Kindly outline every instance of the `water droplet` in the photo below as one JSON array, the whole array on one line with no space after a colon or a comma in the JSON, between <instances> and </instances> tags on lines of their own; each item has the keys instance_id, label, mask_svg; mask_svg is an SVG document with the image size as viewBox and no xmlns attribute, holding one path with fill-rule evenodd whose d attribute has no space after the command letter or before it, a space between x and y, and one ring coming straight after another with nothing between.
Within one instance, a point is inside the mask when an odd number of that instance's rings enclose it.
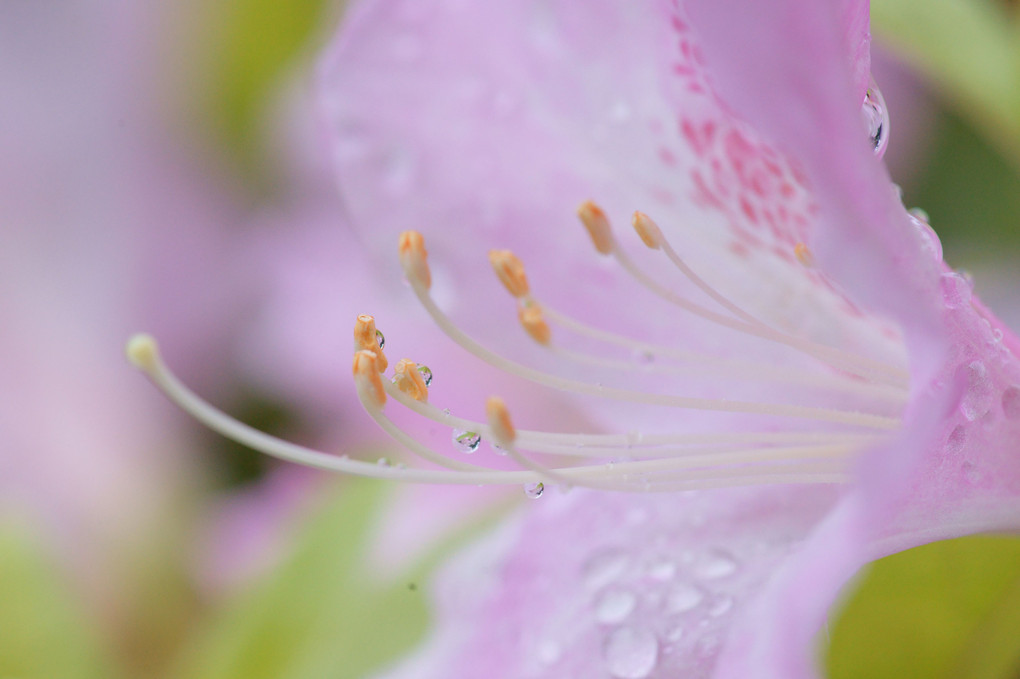
<instances>
[{"instance_id":1,"label":"water droplet","mask_svg":"<svg viewBox=\"0 0 1020 679\"><path fill-rule=\"evenodd\" d=\"M541 662L546 665L550 665L554 664L560 659L562 652L560 645L554 641L550 640L546 640L541 642L538 648L538 657Z\"/></svg>"},{"instance_id":2,"label":"water droplet","mask_svg":"<svg viewBox=\"0 0 1020 679\"><path fill-rule=\"evenodd\" d=\"M427 366L423 365L418 365L417 370L422 377L426 387L430 386L432 382L433 378L433 374L431 370Z\"/></svg>"},{"instance_id":3,"label":"water droplet","mask_svg":"<svg viewBox=\"0 0 1020 679\"><path fill-rule=\"evenodd\" d=\"M708 614L713 617L719 617L725 614L731 610L734 604L734 599L728 595L724 595L719 597L712 603L708 609Z\"/></svg>"},{"instance_id":4,"label":"water droplet","mask_svg":"<svg viewBox=\"0 0 1020 679\"><path fill-rule=\"evenodd\" d=\"M1012 386L1004 390L1001 397L1001 403L1003 412L1006 418L1012 420L1020 420L1020 387Z\"/></svg>"},{"instance_id":5,"label":"water droplet","mask_svg":"<svg viewBox=\"0 0 1020 679\"><path fill-rule=\"evenodd\" d=\"M930 217L926 211L922 208L918 207L913 207L908 210L908 214L916 220L926 224L930 224Z\"/></svg>"},{"instance_id":6,"label":"water droplet","mask_svg":"<svg viewBox=\"0 0 1020 679\"><path fill-rule=\"evenodd\" d=\"M701 579L711 580L723 578L731 575L736 572L738 565L736 559L728 553L721 550L711 550L703 556L694 569L694 574Z\"/></svg>"},{"instance_id":7,"label":"water droplet","mask_svg":"<svg viewBox=\"0 0 1020 679\"><path fill-rule=\"evenodd\" d=\"M666 608L669 613L684 613L692 610L698 606L704 599L704 593L697 587L687 583L680 583L669 590L666 602Z\"/></svg>"},{"instance_id":8,"label":"water droplet","mask_svg":"<svg viewBox=\"0 0 1020 679\"><path fill-rule=\"evenodd\" d=\"M377 458L377 465L381 467L390 467L392 463L388 458L384 457Z\"/></svg>"},{"instance_id":9,"label":"water droplet","mask_svg":"<svg viewBox=\"0 0 1020 679\"><path fill-rule=\"evenodd\" d=\"M873 80L866 92L862 108L862 112L873 149L877 157L881 158L884 154L888 143L890 122L886 105L880 92Z\"/></svg>"},{"instance_id":10,"label":"water droplet","mask_svg":"<svg viewBox=\"0 0 1020 679\"><path fill-rule=\"evenodd\" d=\"M540 482L530 483L524 485L524 494L531 499L536 499L542 496L545 490L544 483Z\"/></svg>"},{"instance_id":11,"label":"water droplet","mask_svg":"<svg viewBox=\"0 0 1020 679\"><path fill-rule=\"evenodd\" d=\"M650 578L660 581L666 581L672 579L676 572L676 564L667 559L662 559L652 563L648 568L647 573Z\"/></svg>"},{"instance_id":12,"label":"water droplet","mask_svg":"<svg viewBox=\"0 0 1020 679\"><path fill-rule=\"evenodd\" d=\"M930 254L933 259L937 262L941 262L943 258L943 248L940 240L937 234L928 222L927 214L919 208L914 208L909 211L909 218L921 239L923 249Z\"/></svg>"},{"instance_id":13,"label":"water droplet","mask_svg":"<svg viewBox=\"0 0 1020 679\"><path fill-rule=\"evenodd\" d=\"M962 451L966 442L967 432L965 427L961 425L954 428L947 438L946 445L946 451L952 454L956 454Z\"/></svg>"},{"instance_id":14,"label":"water droplet","mask_svg":"<svg viewBox=\"0 0 1020 679\"><path fill-rule=\"evenodd\" d=\"M378 345L380 349L383 349L385 345L385 339L384 335L381 331L377 329L376 332L376 340Z\"/></svg>"},{"instance_id":15,"label":"water droplet","mask_svg":"<svg viewBox=\"0 0 1020 679\"><path fill-rule=\"evenodd\" d=\"M479 448L481 441L481 436L475 432L456 429L452 433L452 441L459 451L466 454L474 453Z\"/></svg>"},{"instance_id":16,"label":"water droplet","mask_svg":"<svg viewBox=\"0 0 1020 679\"><path fill-rule=\"evenodd\" d=\"M960 406L961 412L967 420L972 421L986 414L991 407L993 396L991 386L987 378L987 369L982 361L974 361L963 368L967 384L967 389Z\"/></svg>"},{"instance_id":17,"label":"water droplet","mask_svg":"<svg viewBox=\"0 0 1020 679\"><path fill-rule=\"evenodd\" d=\"M642 679L650 674L656 666L658 654L658 641L652 633L645 629L633 627L622 627L613 631L607 638L603 648L603 656L611 675L620 679Z\"/></svg>"},{"instance_id":18,"label":"water droplet","mask_svg":"<svg viewBox=\"0 0 1020 679\"><path fill-rule=\"evenodd\" d=\"M600 596L595 606L595 616L597 621L604 624L615 624L621 622L632 613L636 605L636 597L632 592L625 590L609 590Z\"/></svg>"},{"instance_id":19,"label":"water droplet","mask_svg":"<svg viewBox=\"0 0 1020 679\"><path fill-rule=\"evenodd\" d=\"M958 308L969 303L972 295L972 288L970 283L965 277L958 273L954 272L949 272L942 275L940 283L944 302L948 308Z\"/></svg>"},{"instance_id":20,"label":"water droplet","mask_svg":"<svg viewBox=\"0 0 1020 679\"><path fill-rule=\"evenodd\" d=\"M584 583L589 589L598 590L614 582L621 577L629 564L629 559L626 553L614 550L598 554L587 561L582 569L582 578Z\"/></svg>"}]
</instances>

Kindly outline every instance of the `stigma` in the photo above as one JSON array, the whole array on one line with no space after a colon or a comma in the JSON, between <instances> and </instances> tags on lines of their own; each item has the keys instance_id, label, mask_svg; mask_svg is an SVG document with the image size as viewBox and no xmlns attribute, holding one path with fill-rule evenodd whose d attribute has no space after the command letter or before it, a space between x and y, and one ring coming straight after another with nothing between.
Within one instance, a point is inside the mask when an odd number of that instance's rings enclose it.
<instances>
[{"instance_id":1,"label":"stigma","mask_svg":"<svg viewBox=\"0 0 1020 679\"><path fill-rule=\"evenodd\" d=\"M657 223L646 212L633 212L631 224L639 242L665 260L710 304L696 302L634 261L617 240L606 212L592 201L584 201L576 212L597 253L610 258L648 295L673 308L677 314L697 318L751 344L796 353L811 370L646 341L624 328L599 327L556 309L534 293L522 260L510 250L491 250L488 255L494 274L516 304L518 321L526 336L555 357L554 365L581 366L582 370L547 371L507 358L467 334L433 298L425 237L415 230L399 234L397 253L404 276L424 310L455 345L507 374L533 383L539 388L662 411L665 423L678 420L668 414L677 411L748 415L764 425L750 430L721 426L717 429L640 432L583 431L569 432L515 428L509 404L497 394L486 400L484 422L462 417L430 401L431 370L412 357L391 364L384 352L384 339L373 315L360 315L354 321L352 370L355 390L365 411L391 438L422 460L424 465L395 467L307 449L261 433L217 410L183 385L163 363L153 337L135 335L127 345L128 358L177 404L212 429L247 446L285 460L349 474L422 483L522 485L529 497L538 497L547 486L633 492L667 492L719 487L773 484L827 484L844 482L857 452L899 428L898 414L908 396L908 374L899 367L778 329L766 323L701 278L678 253ZM615 356L622 351L655 359L654 369L658 375L692 375L707 383L739 382L757 385L771 397L759 399L728 398L605 384L582 376L597 371L634 375L642 366ZM451 449L435 449L396 423L387 410L401 408L431 424L451 430ZM836 403L853 402L855 407L811 405L782 398L793 393L828 394ZM556 340L561 331L585 339L584 352L561 345ZM461 454L476 452L482 439L489 440L497 457L473 456L470 463ZM799 242L790 257L809 268L812 264L811 251Z\"/></svg>"}]
</instances>

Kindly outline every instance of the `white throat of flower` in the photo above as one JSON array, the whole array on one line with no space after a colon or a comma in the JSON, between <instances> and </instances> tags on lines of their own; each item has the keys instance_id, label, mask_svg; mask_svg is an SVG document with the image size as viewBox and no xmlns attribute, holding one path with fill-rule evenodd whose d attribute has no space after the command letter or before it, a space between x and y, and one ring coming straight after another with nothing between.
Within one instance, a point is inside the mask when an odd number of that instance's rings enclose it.
<instances>
[{"instance_id":1,"label":"white throat of flower","mask_svg":"<svg viewBox=\"0 0 1020 679\"><path fill-rule=\"evenodd\" d=\"M431 278L423 236L413 230L400 235L399 256L406 278L421 304L447 336L470 353L505 372L553 389L657 407L754 414L819 422L817 430L656 434L563 433L514 429L505 401L495 396L487 402L485 423L458 417L427 402L431 373L408 358L396 363L390 380L381 378L389 366L373 316L359 316L355 324L353 373L358 396L367 413L396 441L440 469L421 469L384 465L308 449L264 434L223 414L185 387L161 361L154 338L137 334L128 342L127 355L171 400L207 426L225 436L268 455L322 469L375 478L442 484L523 484L528 495L536 498L548 483L619 491L660 492L730 486L799 483L836 483L844 481L853 452L899 426L899 419L869 412L766 402L698 398L625 389L561 377L509 360L472 339L445 314L430 294ZM589 200L577 212L599 253L614 257L621 267L650 292L692 315L761 341L785 345L835 369L826 373L803 373L769 365L652 344L586 324L550 307L532 295L522 262L509 250L489 252L495 274L518 303L519 321L534 340L564 360L611 369L633 370L634 363L569 350L554 344L550 323L597 341L670 360L654 369L677 374L687 373L808 387L861 397L885 410L906 403L909 377L901 368L778 331L752 316L702 280L678 255L655 223L645 213L635 212L632 224L646 247L663 252L681 273L725 311L707 309L664 286L637 266L618 246L604 212ZM480 436L489 439L521 468L512 472L469 463L432 449L395 424L385 413L388 398L437 424L464 432L476 448ZM798 243L794 254L803 265L811 265L810 250ZM550 456L573 461L553 467L542 462Z\"/></svg>"}]
</instances>

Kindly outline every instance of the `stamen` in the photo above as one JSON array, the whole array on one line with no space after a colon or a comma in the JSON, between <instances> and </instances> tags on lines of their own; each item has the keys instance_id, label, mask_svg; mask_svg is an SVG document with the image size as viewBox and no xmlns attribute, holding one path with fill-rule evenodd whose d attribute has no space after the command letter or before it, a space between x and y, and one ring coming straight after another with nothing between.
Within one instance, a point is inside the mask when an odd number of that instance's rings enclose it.
<instances>
[{"instance_id":1,"label":"stamen","mask_svg":"<svg viewBox=\"0 0 1020 679\"><path fill-rule=\"evenodd\" d=\"M368 410L381 410L386 402L386 393L380 377L377 354L368 350L360 350L354 353L353 368L353 373L359 398Z\"/></svg>"},{"instance_id":2,"label":"stamen","mask_svg":"<svg viewBox=\"0 0 1020 679\"><path fill-rule=\"evenodd\" d=\"M900 405L905 403L909 395L907 389L889 385L866 382L837 373L818 374L727 358L643 342L615 333L592 327L550 307L529 294L528 301L534 306L541 307L546 317L553 322L581 335L630 350L635 354L655 358L667 358L695 365L680 365L659 363L643 365L632 361L620 361L588 356L550 345L553 350L568 359L615 369L632 371L707 374L742 380L757 380L818 388L873 398Z\"/></svg>"},{"instance_id":3,"label":"stamen","mask_svg":"<svg viewBox=\"0 0 1020 679\"><path fill-rule=\"evenodd\" d=\"M541 345L549 345L551 340L551 331L544 319L541 307L535 306L520 306L518 313L520 323L527 332L535 341Z\"/></svg>"},{"instance_id":4,"label":"stamen","mask_svg":"<svg viewBox=\"0 0 1020 679\"><path fill-rule=\"evenodd\" d=\"M490 262L495 272L500 280L513 297L520 298L529 294L529 286L522 261L510 250L490 250L489 255Z\"/></svg>"},{"instance_id":5,"label":"stamen","mask_svg":"<svg viewBox=\"0 0 1020 679\"><path fill-rule=\"evenodd\" d=\"M401 265L407 278L426 289L430 289L431 281L431 276L427 261L427 252L425 248L423 235L416 231L404 231L399 238L399 257Z\"/></svg>"},{"instance_id":6,"label":"stamen","mask_svg":"<svg viewBox=\"0 0 1020 679\"><path fill-rule=\"evenodd\" d=\"M213 407L182 384L161 361L156 343L149 335L136 335L129 340L126 352L132 363L144 372L169 399L206 426L226 437L250 448L279 459L325 470L372 478L432 484L487 485L521 485L541 482L542 476L532 471L507 471L472 468L465 470L437 470L390 467L329 454L287 442L259 431L232 418ZM783 471L774 469L756 475L745 470L738 473L728 470L700 472L685 476L685 481L655 485L644 480L634 481L624 480L636 470L622 464L552 470L565 476L573 485L586 485L587 481L602 478L618 479L616 489L640 492L666 492L674 490L746 485L762 483L805 483L836 482L845 476L824 472L796 470ZM402 443L417 443L384 417L381 410L371 410L390 425L386 429Z\"/></svg>"},{"instance_id":7,"label":"stamen","mask_svg":"<svg viewBox=\"0 0 1020 679\"><path fill-rule=\"evenodd\" d=\"M794 254L798 261L804 266L809 268L813 266L813 254L804 242L798 242L794 248Z\"/></svg>"},{"instance_id":8,"label":"stamen","mask_svg":"<svg viewBox=\"0 0 1020 679\"><path fill-rule=\"evenodd\" d=\"M583 224L586 228L597 251L602 254L607 255L611 254L617 249L608 220L603 210L592 201L588 199L577 208L577 214Z\"/></svg>"},{"instance_id":9,"label":"stamen","mask_svg":"<svg viewBox=\"0 0 1020 679\"><path fill-rule=\"evenodd\" d=\"M897 419L862 413L784 404L762 403L717 399L710 399L656 394L601 386L554 376L509 360L494 353L472 339L457 327L437 306L427 290L410 279L411 286L422 305L437 325L447 336L473 355L506 372L555 389L648 405L728 412L750 413L817 420L881 429L896 429L900 423Z\"/></svg>"},{"instance_id":10,"label":"stamen","mask_svg":"<svg viewBox=\"0 0 1020 679\"><path fill-rule=\"evenodd\" d=\"M505 448L514 444L516 437L516 432L505 403L500 397L492 396L486 401L486 414L491 435L498 445Z\"/></svg>"},{"instance_id":11,"label":"stamen","mask_svg":"<svg viewBox=\"0 0 1020 679\"><path fill-rule=\"evenodd\" d=\"M395 367L392 383L396 385L400 391L419 401L428 402L428 387L415 362L405 358L400 360Z\"/></svg>"},{"instance_id":12,"label":"stamen","mask_svg":"<svg viewBox=\"0 0 1020 679\"><path fill-rule=\"evenodd\" d=\"M388 361L379 340L381 334L377 329L374 317L370 315L359 315L356 320L354 331L354 351L367 350L377 355L378 372L384 372L388 366Z\"/></svg>"},{"instance_id":13,"label":"stamen","mask_svg":"<svg viewBox=\"0 0 1020 679\"><path fill-rule=\"evenodd\" d=\"M714 312L664 287L646 273L618 247L612 236L608 220L600 209L600 222L604 228L601 243L609 249L605 253L596 242L596 247L600 253L613 255L626 272L655 295L694 315L732 330L785 345L860 377L903 387L909 377L904 371L879 361L785 334L770 328L753 319L749 321L742 317L737 319ZM705 283L684 265L684 266L718 302L728 305L732 303ZM667 251L668 242L663 239L662 248ZM734 305L732 310L747 316ZM581 221L588 227L584 216Z\"/></svg>"},{"instance_id":14,"label":"stamen","mask_svg":"<svg viewBox=\"0 0 1020 679\"><path fill-rule=\"evenodd\" d=\"M635 211L632 220L632 225L645 245L651 249L656 250L660 248L664 239L661 230L655 222L643 212L639 211Z\"/></svg>"}]
</instances>

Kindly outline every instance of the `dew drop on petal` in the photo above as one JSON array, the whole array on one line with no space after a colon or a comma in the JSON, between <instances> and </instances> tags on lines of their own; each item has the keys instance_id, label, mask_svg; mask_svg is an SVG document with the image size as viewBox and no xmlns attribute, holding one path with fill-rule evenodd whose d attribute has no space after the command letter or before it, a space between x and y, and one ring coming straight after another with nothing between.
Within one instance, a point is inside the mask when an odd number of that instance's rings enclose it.
<instances>
[{"instance_id":1,"label":"dew drop on petal","mask_svg":"<svg viewBox=\"0 0 1020 679\"><path fill-rule=\"evenodd\" d=\"M431 370L427 366L423 365L417 366L417 370L422 377L425 385L427 387L431 385L433 378L433 374Z\"/></svg>"},{"instance_id":2,"label":"dew drop on petal","mask_svg":"<svg viewBox=\"0 0 1020 679\"><path fill-rule=\"evenodd\" d=\"M540 482L530 483L524 485L524 492L525 496L531 499L537 499L542 496L545 490L544 483Z\"/></svg>"},{"instance_id":3,"label":"dew drop on petal","mask_svg":"<svg viewBox=\"0 0 1020 679\"><path fill-rule=\"evenodd\" d=\"M634 594L627 590L614 589L605 591L597 600L595 606L595 616L597 621L604 624L615 624L623 621L632 613L636 605L636 598Z\"/></svg>"},{"instance_id":4,"label":"dew drop on petal","mask_svg":"<svg viewBox=\"0 0 1020 679\"><path fill-rule=\"evenodd\" d=\"M727 613L732 609L734 602L733 598L727 595L723 595L714 600L708 609L708 614L713 617L719 617Z\"/></svg>"},{"instance_id":5,"label":"dew drop on petal","mask_svg":"<svg viewBox=\"0 0 1020 679\"><path fill-rule=\"evenodd\" d=\"M961 425L954 428L947 438L946 445L947 452L954 454L961 452L963 450L966 440L967 432L965 427Z\"/></svg>"},{"instance_id":6,"label":"dew drop on petal","mask_svg":"<svg viewBox=\"0 0 1020 679\"><path fill-rule=\"evenodd\" d=\"M1020 420L1020 387L1012 386L1004 390L1001 397L1001 404L1003 412L1006 418L1012 420Z\"/></svg>"},{"instance_id":7,"label":"dew drop on petal","mask_svg":"<svg viewBox=\"0 0 1020 679\"><path fill-rule=\"evenodd\" d=\"M736 559L728 553L721 550L712 550L705 554L697 564L694 570L694 574L699 578L707 580L712 580L726 577L731 575L737 571L738 565Z\"/></svg>"},{"instance_id":8,"label":"dew drop on petal","mask_svg":"<svg viewBox=\"0 0 1020 679\"><path fill-rule=\"evenodd\" d=\"M647 570L647 574L651 579L663 582L672 579L676 572L676 564L667 559L661 559L650 564Z\"/></svg>"},{"instance_id":9,"label":"dew drop on petal","mask_svg":"<svg viewBox=\"0 0 1020 679\"><path fill-rule=\"evenodd\" d=\"M987 369L982 361L973 361L964 368L964 372L967 383L967 389L960 406L961 411L968 421L973 421L985 415L992 406L993 394L987 375Z\"/></svg>"},{"instance_id":10,"label":"dew drop on petal","mask_svg":"<svg viewBox=\"0 0 1020 679\"><path fill-rule=\"evenodd\" d=\"M481 441L481 436L475 432L456 429L452 432L452 441L457 449L461 452L467 454L474 453L479 448Z\"/></svg>"},{"instance_id":11,"label":"dew drop on petal","mask_svg":"<svg viewBox=\"0 0 1020 679\"><path fill-rule=\"evenodd\" d=\"M862 113L871 143L876 156L880 158L884 155L889 140L889 120L888 111L883 97L873 80L866 92L862 108Z\"/></svg>"},{"instance_id":12,"label":"dew drop on petal","mask_svg":"<svg viewBox=\"0 0 1020 679\"><path fill-rule=\"evenodd\" d=\"M684 613L694 609L704 600L704 594L701 589L693 585L686 583L679 583L670 589L667 595L666 602L666 610L670 613Z\"/></svg>"},{"instance_id":13,"label":"dew drop on petal","mask_svg":"<svg viewBox=\"0 0 1020 679\"><path fill-rule=\"evenodd\" d=\"M972 292L971 282L962 275L956 272L943 273L940 283L944 302L948 308L959 308L969 303L971 298Z\"/></svg>"},{"instance_id":14,"label":"dew drop on petal","mask_svg":"<svg viewBox=\"0 0 1020 679\"><path fill-rule=\"evenodd\" d=\"M943 248L940 239L928 221L927 214L919 208L914 208L909 211L909 218L921 240L924 251L928 252L936 262L941 262L943 258Z\"/></svg>"},{"instance_id":15,"label":"dew drop on petal","mask_svg":"<svg viewBox=\"0 0 1020 679\"><path fill-rule=\"evenodd\" d=\"M376 341L380 349L383 349L385 345L385 338L382 332L377 329L375 334L376 336Z\"/></svg>"},{"instance_id":16,"label":"dew drop on petal","mask_svg":"<svg viewBox=\"0 0 1020 679\"><path fill-rule=\"evenodd\" d=\"M606 640L603 649L603 656L610 674L619 679L644 679L655 669L658 655L658 641L652 633L645 629L634 627L622 627L613 631Z\"/></svg>"},{"instance_id":17,"label":"dew drop on petal","mask_svg":"<svg viewBox=\"0 0 1020 679\"><path fill-rule=\"evenodd\" d=\"M629 559L626 553L614 550L597 554L587 561L582 568L582 579L586 587L593 590L598 590L616 581L623 575L629 564Z\"/></svg>"}]
</instances>

